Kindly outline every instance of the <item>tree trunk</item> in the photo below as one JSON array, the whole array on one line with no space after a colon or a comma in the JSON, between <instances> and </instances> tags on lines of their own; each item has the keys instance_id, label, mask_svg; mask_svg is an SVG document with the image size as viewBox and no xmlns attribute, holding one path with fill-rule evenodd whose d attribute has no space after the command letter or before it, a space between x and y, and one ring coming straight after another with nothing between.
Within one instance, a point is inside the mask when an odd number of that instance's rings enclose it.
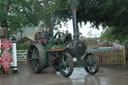
<instances>
[{"instance_id":1,"label":"tree trunk","mask_svg":"<svg viewBox=\"0 0 128 85\"><path fill-rule=\"evenodd\" d=\"M8 39L8 29L7 28L4 28L0 29L0 39Z\"/></svg>"},{"instance_id":2,"label":"tree trunk","mask_svg":"<svg viewBox=\"0 0 128 85\"><path fill-rule=\"evenodd\" d=\"M0 30L0 40L4 40L8 39L8 29L7 28L3 28L1 29ZM1 48L1 51L0 56L1 56L4 50L4 49Z\"/></svg>"},{"instance_id":3,"label":"tree trunk","mask_svg":"<svg viewBox=\"0 0 128 85\"><path fill-rule=\"evenodd\" d=\"M0 30L0 40L4 40L8 39L8 29L7 28L3 28L1 29ZM3 51L4 53L4 48L0 48L0 56L2 56ZM1 69L4 74L5 72L3 68L2 68L0 68L0 71Z\"/></svg>"}]
</instances>

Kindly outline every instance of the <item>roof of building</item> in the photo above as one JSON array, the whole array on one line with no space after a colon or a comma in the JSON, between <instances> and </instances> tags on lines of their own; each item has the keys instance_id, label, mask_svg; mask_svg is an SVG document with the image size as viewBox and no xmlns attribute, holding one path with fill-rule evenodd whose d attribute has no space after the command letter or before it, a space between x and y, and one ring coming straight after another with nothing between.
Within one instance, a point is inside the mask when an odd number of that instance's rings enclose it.
<instances>
[{"instance_id":1,"label":"roof of building","mask_svg":"<svg viewBox=\"0 0 128 85\"><path fill-rule=\"evenodd\" d=\"M17 43L23 43L30 42L34 42L34 39L31 37L25 36L25 37L17 41Z\"/></svg>"}]
</instances>

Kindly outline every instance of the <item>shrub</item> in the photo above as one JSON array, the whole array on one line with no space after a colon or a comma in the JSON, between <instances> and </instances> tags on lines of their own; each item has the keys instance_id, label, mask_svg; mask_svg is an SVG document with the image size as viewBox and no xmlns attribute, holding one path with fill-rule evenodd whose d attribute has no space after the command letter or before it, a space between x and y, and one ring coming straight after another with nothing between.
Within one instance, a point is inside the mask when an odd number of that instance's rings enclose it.
<instances>
[{"instance_id":1,"label":"shrub","mask_svg":"<svg viewBox=\"0 0 128 85\"><path fill-rule=\"evenodd\" d=\"M29 43L25 43L21 44L17 44L17 50L27 50L29 47Z\"/></svg>"}]
</instances>

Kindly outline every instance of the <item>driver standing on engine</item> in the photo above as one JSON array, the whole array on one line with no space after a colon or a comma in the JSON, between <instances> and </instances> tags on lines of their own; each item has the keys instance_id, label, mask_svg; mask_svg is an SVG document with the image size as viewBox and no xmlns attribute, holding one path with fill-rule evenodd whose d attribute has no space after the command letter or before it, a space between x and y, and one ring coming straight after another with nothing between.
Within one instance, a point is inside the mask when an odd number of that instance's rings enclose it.
<instances>
[{"instance_id":1,"label":"driver standing on engine","mask_svg":"<svg viewBox=\"0 0 128 85\"><path fill-rule=\"evenodd\" d=\"M49 41L52 35L52 33L50 31L50 27L47 27L46 31L44 33L44 40L45 38L48 42Z\"/></svg>"},{"instance_id":2,"label":"driver standing on engine","mask_svg":"<svg viewBox=\"0 0 128 85\"><path fill-rule=\"evenodd\" d=\"M39 31L35 33L34 40L36 42L40 42L42 38L42 34L41 29L40 27L38 30Z\"/></svg>"}]
</instances>

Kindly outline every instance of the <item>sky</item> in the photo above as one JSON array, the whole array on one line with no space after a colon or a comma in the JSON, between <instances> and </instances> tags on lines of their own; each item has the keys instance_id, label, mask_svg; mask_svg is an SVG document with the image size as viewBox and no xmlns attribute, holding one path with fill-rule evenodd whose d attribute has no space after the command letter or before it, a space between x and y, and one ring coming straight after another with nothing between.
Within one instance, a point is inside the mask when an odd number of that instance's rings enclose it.
<instances>
[{"instance_id":1,"label":"sky","mask_svg":"<svg viewBox=\"0 0 128 85\"><path fill-rule=\"evenodd\" d=\"M93 37L96 33L98 38L103 30L102 31L102 27L101 26L99 30L92 28L91 27L90 23L88 22L85 26L83 22L82 25L82 27L80 27L80 31L82 34L82 36L89 37L87 35L90 30L92 30L92 31ZM73 34L73 31L72 20L68 22L67 25L68 26L61 26L63 27L59 30L61 31L65 30L63 31L67 30L71 33Z\"/></svg>"}]
</instances>

